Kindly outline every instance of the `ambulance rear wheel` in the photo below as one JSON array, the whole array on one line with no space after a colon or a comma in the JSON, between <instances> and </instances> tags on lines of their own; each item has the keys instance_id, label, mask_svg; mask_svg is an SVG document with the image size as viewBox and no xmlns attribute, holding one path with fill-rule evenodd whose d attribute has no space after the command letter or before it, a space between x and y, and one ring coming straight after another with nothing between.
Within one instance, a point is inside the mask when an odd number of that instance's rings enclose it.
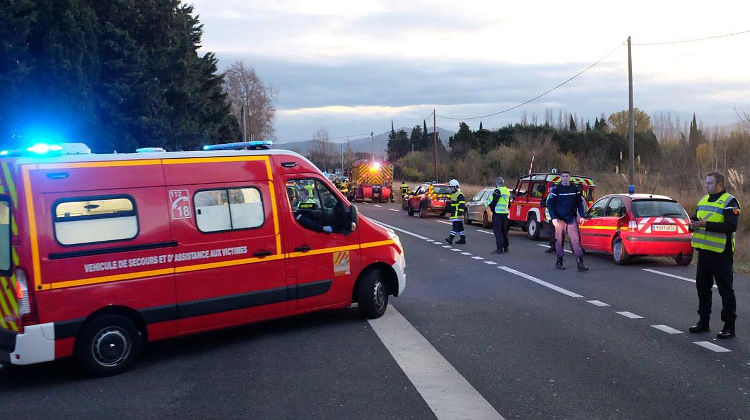
<instances>
[{"instance_id":1,"label":"ambulance rear wheel","mask_svg":"<svg viewBox=\"0 0 750 420\"><path fill-rule=\"evenodd\" d=\"M76 354L79 362L83 369L94 376L106 376L118 374L128 369L140 354L143 342L143 336L131 319L125 316L117 314L110 314L97 317L85 326L79 335L76 344Z\"/></svg>"},{"instance_id":2,"label":"ambulance rear wheel","mask_svg":"<svg viewBox=\"0 0 750 420\"><path fill-rule=\"evenodd\" d=\"M381 317L384 313L388 304L388 297L386 284L382 281L380 272L375 270L371 270L364 273L358 284L358 288L356 293L359 310L362 316L369 319L373 319Z\"/></svg>"},{"instance_id":3,"label":"ambulance rear wheel","mask_svg":"<svg viewBox=\"0 0 750 420\"><path fill-rule=\"evenodd\" d=\"M613 259L616 264L621 265L629 264L630 258L624 246L622 239L618 236L614 238L612 246Z\"/></svg>"},{"instance_id":4,"label":"ambulance rear wheel","mask_svg":"<svg viewBox=\"0 0 750 420\"><path fill-rule=\"evenodd\" d=\"M418 212L418 216L419 218L423 218L427 217L426 205L420 204L420 207Z\"/></svg>"}]
</instances>

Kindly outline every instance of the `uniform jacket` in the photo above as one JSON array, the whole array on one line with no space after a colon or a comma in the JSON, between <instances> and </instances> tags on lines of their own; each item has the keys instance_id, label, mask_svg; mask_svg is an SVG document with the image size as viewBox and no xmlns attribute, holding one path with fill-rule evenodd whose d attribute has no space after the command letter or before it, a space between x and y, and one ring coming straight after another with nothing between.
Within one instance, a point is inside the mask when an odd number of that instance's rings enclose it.
<instances>
[{"instance_id":1,"label":"uniform jacket","mask_svg":"<svg viewBox=\"0 0 750 420\"><path fill-rule=\"evenodd\" d=\"M550 192L547 199L547 208L549 209L552 219L559 219L563 220L567 223L574 223L576 216L576 210L581 217L585 216L585 209L584 202L581 191L578 187L572 184L566 186L561 184L553 188Z\"/></svg>"},{"instance_id":2,"label":"uniform jacket","mask_svg":"<svg viewBox=\"0 0 750 420\"><path fill-rule=\"evenodd\" d=\"M740 210L740 206L735 197L726 204L723 214L724 214L724 222L706 222L706 231L726 233L728 235L727 242L731 246L727 246L723 254L732 254L731 239L731 235L737 230L737 226ZM714 194L710 194L708 200L710 202L714 202L726 192L726 190L722 190L721 192ZM699 253L705 250L698 249Z\"/></svg>"}]
</instances>

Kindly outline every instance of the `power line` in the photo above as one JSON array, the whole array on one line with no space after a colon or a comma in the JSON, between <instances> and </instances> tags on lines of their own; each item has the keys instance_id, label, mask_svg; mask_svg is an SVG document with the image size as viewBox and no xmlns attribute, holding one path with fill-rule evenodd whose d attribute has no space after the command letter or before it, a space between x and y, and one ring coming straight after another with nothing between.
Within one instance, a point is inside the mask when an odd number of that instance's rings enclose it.
<instances>
[{"instance_id":1,"label":"power line","mask_svg":"<svg viewBox=\"0 0 750 420\"><path fill-rule=\"evenodd\" d=\"M368 132L346 135L334 137L328 137L328 140L333 140L346 139L351 137L362 136L369 136L371 132L369 130ZM281 144L295 142L305 142L307 141L318 140L314 138L308 138L310 139L296 140L288 140L283 143L278 143Z\"/></svg>"},{"instance_id":2,"label":"power line","mask_svg":"<svg viewBox=\"0 0 750 420\"><path fill-rule=\"evenodd\" d=\"M592 68L611 55L623 46L625 44L621 42L618 46L599 59L569 78L550 89L534 97L516 105L502 110L500 111L484 115L474 117L460 118L438 115L436 116L439 118L451 120L462 121L473 120L490 117L514 110L545 96L550 93L558 89Z\"/></svg>"},{"instance_id":3,"label":"power line","mask_svg":"<svg viewBox=\"0 0 750 420\"><path fill-rule=\"evenodd\" d=\"M632 43L632 45L637 46L650 46L667 45L685 43L690 43L724 38L739 35L750 33L750 30L745 30L743 31L737 32L700 38L681 40L659 42L637 43Z\"/></svg>"}]
</instances>

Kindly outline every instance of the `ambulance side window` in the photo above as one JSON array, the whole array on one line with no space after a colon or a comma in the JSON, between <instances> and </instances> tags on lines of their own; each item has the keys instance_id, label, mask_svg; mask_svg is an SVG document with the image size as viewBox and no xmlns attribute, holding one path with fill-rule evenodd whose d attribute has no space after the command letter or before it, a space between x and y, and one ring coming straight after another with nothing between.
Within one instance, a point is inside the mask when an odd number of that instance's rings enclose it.
<instances>
[{"instance_id":1,"label":"ambulance side window","mask_svg":"<svg viewBox=\"0 0 750 420\"><path fill-rule=\"evenodd\" d=\"M7 197L0 197L0 275L6 276L10 275L11 269L11 218L11 210L10 203Z\"/></svg>"},{"instance_id":2,"label":"ambulance side window","mask_svg":"<svg viewBox=\"0 0 750 420\"><path fill-rule=\"evenodd\" d=\"M256 228L263 225L265 216L260 191L255 187L203 190L196 192L194 196L194 205L196 213L196 222L199 230L205 233L244 229Z\"/></svg>"},{"instance_id":3,"label":"ambulance side window","mask_svg":"<svg viewBox=\"0 0 750 420\"><path fill-rule=\"evenodd\" d=\"M291 179L286 182L287 194L295 220L306 229L322 232L343 233L343 217L342 213L344 205L330 189L320 180L309 178L307 179Z\"/></svg>"},{"instance_id":4,"label":"ambulance side window","mask_svg":"<svg viewBox=\"0 0 750 420\"><path fill-rule=\"evenodd\" d=\"M135 202L131 196L103 196L68 198L56 201L53 205L53 219L55 238L62 245L74 245L98 243L134 239L138 234L138 223Z\"/></svg>"}]
</instances>

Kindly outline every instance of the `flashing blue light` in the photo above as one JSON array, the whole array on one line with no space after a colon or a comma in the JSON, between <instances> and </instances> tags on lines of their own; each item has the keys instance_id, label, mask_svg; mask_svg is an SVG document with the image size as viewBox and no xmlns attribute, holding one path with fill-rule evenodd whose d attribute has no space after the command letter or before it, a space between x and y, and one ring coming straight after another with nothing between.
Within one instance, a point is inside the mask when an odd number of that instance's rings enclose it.
<instances>
[{"instance_id":1,"label":"flashing blue light","mask_svg":"<svg viewBox=\"0 0 750 420\"><path fill-rule=\"evenodd\" d=\"M4 156L9 154L9 151L7 150L3 150L1 151L0 152L0 156Z\"/></svg>"},{"instance_id":2,"label":"flashing blue light","mask_svg":"<svg viewBox=\"0 0 750 420\"><path fill-rule=\"evenodd\" d=\"M32 146L27 148L26 150L33 153L40 154L47 154L53 152L60 152L63 150L62 146L55 144L37 143Z\"/></svg>"},{"instance_id":3,"label":"flashing blue light","mask_svg":"<svg viewBox=\"0 0 750 420\"><path fill-rule=\"evenodd\" d=\"M256 141L238 142L232 143L216 144L208 145L204 145L202 149L205 151L222 150L229 150L252 149L269 149L273 143L272 141L268 140L258 140Z\"/></svg>"}]
</instances>

